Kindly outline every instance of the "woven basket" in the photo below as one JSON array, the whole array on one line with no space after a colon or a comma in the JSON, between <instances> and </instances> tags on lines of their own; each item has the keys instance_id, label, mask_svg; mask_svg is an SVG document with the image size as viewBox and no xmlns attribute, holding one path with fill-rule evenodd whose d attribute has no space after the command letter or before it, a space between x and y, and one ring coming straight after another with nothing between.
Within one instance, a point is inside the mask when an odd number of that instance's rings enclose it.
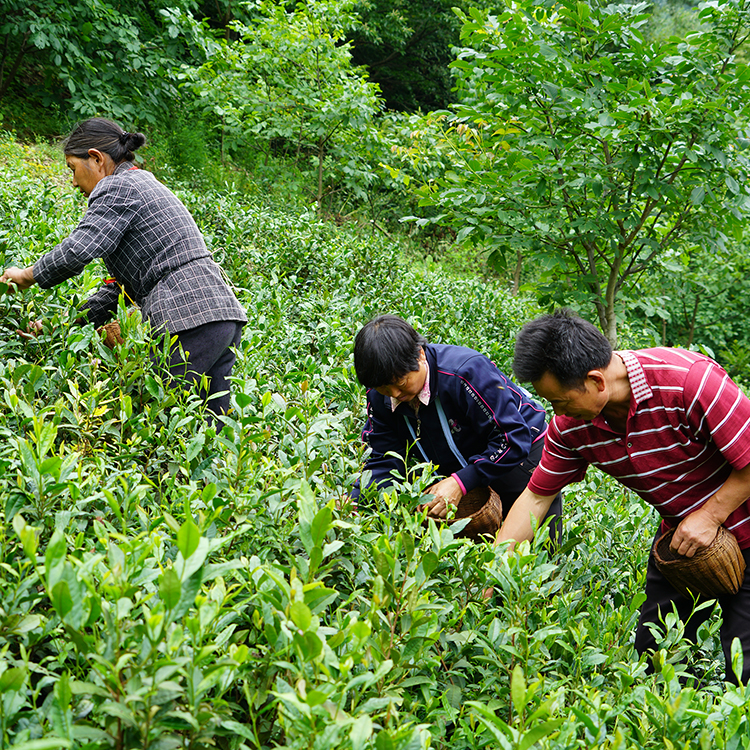
<instances>
[{"instance_id":1,"label":"woven basket","mask_svg":"<svg viewBox=\"0 0 750 750\"><path fill-rule=\"evenodd\" d=\"M119 324L117 321L112 321L100 327L98 331L104 335L103 340L104 345L111 349L113 349L118 344L124 343Z\"/></svg>"},{"instance_id":2,"label":"woven basket","mask_svg":"<svg viewBox=\"0 0 750 750\"><path fill-rule=\"evenodd\" d=\"M437 522L446 522L450 524L468 517L471 521L455 536L469 538L475 541L480 541L482 536L489 535L494 537L502 524L503 518L502 504L499 496L491 487L478 487L465 494L461 499L457 508L455 518L449 521L428 515L428 517Z\"/></svg>"},{"instance_id":3,"label":"woven basket","mask_svg":"<svg viewBox=\"0 0 750 750\"><path fill-rule=\"evenodd\" d=\"M674 528L661 535L655 543L653 551L657 567L673 587L685 595L698 594L710 598L737 593L744 579L745 562L736 539L732 533L722 526L718 531L716 538L709 546L698 551L693 557L685 557L671 550L669 545L675 530Z\"/></svg>"}]
</instances>

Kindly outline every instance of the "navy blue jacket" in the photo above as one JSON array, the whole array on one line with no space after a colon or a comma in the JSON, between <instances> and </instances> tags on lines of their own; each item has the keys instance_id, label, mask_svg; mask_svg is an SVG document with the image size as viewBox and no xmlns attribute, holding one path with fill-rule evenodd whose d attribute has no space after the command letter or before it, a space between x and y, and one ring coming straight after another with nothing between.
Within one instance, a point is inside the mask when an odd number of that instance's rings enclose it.
<instances>
[{"instance_id":1,"label":"navy blue jacket","mask_svg":"<svg viewBox=\"0 0 750 750\"><path fill-rule=\"evenodd\" d=\"M372 449L364 468L372 472L371 481L382 487L393 481L392 470L402 476L406 474L403 456L419 462L424 460L414 443L404 418L411 423L425 454L445 477L455 473L467 492L478 486L491 485L501 492L503 475L512 470L528 457L532 444L543 436L546 430L546 412L527 392L505 376L488 358L472 349L450 345L428 344L425 349L429 372L431 398L428 405L421 405L417 416L407 403L400 404L395 411L391 410L390 398L370 388L367 393L368 418L362 436ZM456 446L468 465L462 467L445 438L436 407L436 395L440 398ZM355 487L352 495L358 497L360 488Z\"/></svg>"}]
</instances>

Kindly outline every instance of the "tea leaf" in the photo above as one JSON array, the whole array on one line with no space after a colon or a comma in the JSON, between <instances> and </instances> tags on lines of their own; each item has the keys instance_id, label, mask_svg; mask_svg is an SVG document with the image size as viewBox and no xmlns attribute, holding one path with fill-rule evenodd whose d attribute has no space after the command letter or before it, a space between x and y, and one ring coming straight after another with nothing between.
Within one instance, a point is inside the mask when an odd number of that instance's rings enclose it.
<instances>
[{"instance_id":1,"label":"tea leaf","mask_svg":"<svg viewBox=\"0 0 750 750\"><path fill-rule=\"evenodd\" d=\"M159 594L166 608L170 610L176 607L180 600L182 589L180 578L175 571L173 567L168 567L160 577L159 588Z\"/></svg>"},{"instance_id":2,"label":"tea leaf","mask_svg":"<svg viewBox=\"0 0 750 750\"><path fill-rule=\"evenodd\" d=\"M199 546L201 539L200 529L188 518L181 526L177 534L177 545L185 561L195 553Z\"/></svg>"}]
</instances>

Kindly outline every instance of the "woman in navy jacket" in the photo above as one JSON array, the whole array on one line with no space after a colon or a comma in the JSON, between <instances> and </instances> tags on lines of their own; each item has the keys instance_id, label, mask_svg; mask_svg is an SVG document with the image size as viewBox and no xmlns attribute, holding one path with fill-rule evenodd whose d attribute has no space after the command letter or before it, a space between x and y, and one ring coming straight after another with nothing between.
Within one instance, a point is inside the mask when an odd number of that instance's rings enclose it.
<instances>
[{"instance_id":1,"label":"woman in navy jacket","mask_svg":"<svg viewBox=\"0 0 750 750\"><path fill-rule=\"evenodd\" d=\"M371 472L370 482L381 488L406 473L406 455L417 461L429 461L436 465L444 478L432 485L427 492L435 496L427 505L432 515L445 517L448 503L456 505L465 493L479 486L491 486L502 498L504 515L526 485L540 457L547 425L544 409L522 388L509 379L485 356L469 348L429 343L401 318L385 314L374 319L362 328L355 339L354 358L358 379L367 389L368 420L363 431L363 439L372 449L364 467ZM561 516L562 504L560 495L550 509L550 515ZM356 487L352 496L359 496L360 488Z\"/></svg>"}]
</instances>

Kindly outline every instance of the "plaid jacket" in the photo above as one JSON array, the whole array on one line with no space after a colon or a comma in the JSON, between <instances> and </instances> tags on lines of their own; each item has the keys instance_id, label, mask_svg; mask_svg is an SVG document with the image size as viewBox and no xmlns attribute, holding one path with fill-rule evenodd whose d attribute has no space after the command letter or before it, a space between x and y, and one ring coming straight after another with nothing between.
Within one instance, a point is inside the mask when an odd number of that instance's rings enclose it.
<instances>
[{"instance_id":1,"label":"plaid jacket","mask_svg":"<svg viewBox=\"0 0 750 750\"><path fill-rule=\"evenodd\" d=\"M222 277L220 268L214 261L193 218L179 199L150 173L126 162L118 165L113 175L103 178L90 194L86 214L71 235L36 261L33 271L35 279L41 288L52 287L80 273L89 262L101 256L110 273L119 283L105 285L83 304L89 320L98 326L106 321L116 310L122 287L130 299L140 306L144 319L148 319L155 330L163 326L173 334L211 322L226 321L247 322L246 313Z\"/></svg>"}]
</instances>

